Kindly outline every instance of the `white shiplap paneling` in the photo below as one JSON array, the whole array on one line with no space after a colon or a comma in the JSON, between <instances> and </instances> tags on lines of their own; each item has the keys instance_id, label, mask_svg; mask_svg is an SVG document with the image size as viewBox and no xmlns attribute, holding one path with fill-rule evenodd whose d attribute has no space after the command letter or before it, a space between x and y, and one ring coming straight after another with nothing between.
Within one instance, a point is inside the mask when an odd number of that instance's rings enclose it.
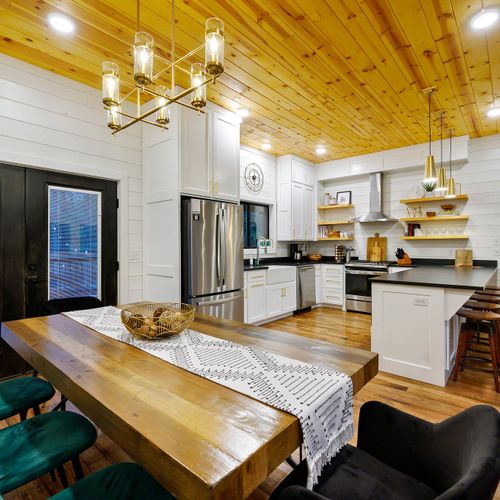
<instances>
[{"instance_id":1,"label":"white shiplap paneling","mask_svg":"<svg viewBox=\"0 0 500 500\"><path fill-rule=\"evenodd\" d=\"M469 195L469 202L453 202L461 212L470 216L468 223L458 221L442 223L424 223L421 228L457 226L463 227L465 234L470 236L469 241L452 240L436 241L404 241L399 238L404 233L403 224L399 222L394 223L354 224L355 239L351 246L356 247L356 255L366 259L366 238L377 232L388 238L388 259L393 259L397 247L404 247L411 257L424 258L454 258L455 250L461 248L472 248L475 259L485 259L500 260L500 135L470 140L469 162L453 168L454 176L457 183L462 183L462 192ZM400 203L400 199L412 197L412 188L420 184L424 167L384 172L384 212L398 219L407 216L406 206ZM369 190L368 175L324 182L324 191L334 194L338 191L351 190L355 216L364 215L368 210ZM333 244L317 242L311 246L327 256L333 253ZM439 210L440 203L422 205L423 211Z\"/></svg>"},{"instance_id":2,"label":"white shiplap paneling","mask_svg":"<svg viewBox=\"0 0 500 500\"><path fill-rule=\"evenodd\" d=\"M0 54L0 162L114 180L118 181L118 191L121 202L119 214L119 259L121 263L119 279L119 303L142 299L142 274L136 274L142 266L142 241L141 138L140 127L131 127L114 138L105 124L106 119L99 91L10 57Z\"/></svg>"}]
</instances>

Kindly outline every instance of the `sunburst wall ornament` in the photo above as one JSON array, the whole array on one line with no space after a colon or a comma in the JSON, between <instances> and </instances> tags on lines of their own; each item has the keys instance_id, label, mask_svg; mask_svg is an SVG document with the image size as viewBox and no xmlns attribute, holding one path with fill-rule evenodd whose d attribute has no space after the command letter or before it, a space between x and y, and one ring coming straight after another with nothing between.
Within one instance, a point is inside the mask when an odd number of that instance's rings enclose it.
<instances>
[{"instance_id":1,"label":"sunburst wall ornament","mask_svg":"<svg viewBox=\"0 0 500 500\"><path fill-rule=\"evenodd\" d=\"M248 190L254 193L258 193L263 190L264 180L264 176L263 172L261 168L257 163L251 163L246 166L244 176L245 183Z\"/></svg>"}]
</instances>

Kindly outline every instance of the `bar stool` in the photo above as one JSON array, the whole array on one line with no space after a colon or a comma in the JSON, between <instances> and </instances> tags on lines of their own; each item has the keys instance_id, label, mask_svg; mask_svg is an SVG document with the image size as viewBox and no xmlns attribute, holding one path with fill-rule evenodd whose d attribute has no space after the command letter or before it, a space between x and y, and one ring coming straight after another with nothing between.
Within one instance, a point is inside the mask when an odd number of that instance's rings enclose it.
<instances>
[{"instance_id":1,"label":"bar stool","mask_svg":"<svg viewBox=\"0 0 500 500\"><path fill-rule=\"evenodd\" d=\"M465 358L489 361L485 358L479 357L467 356L467 351L470 345L474 343L473 336L479 332L479 328L483 323L488 326L489 353L490 353L496 392L500 392L500 388L498 366L500 361L499 350L499 342L498 337L500 321L500 314L493 311L499 311L498 304L486 302L472 301L468 301L465 306L458 311L457 315L465 319L460 331L455 364L452 376L452 380L456 381L459 369L463 371Z\"/></svg>"}]
</instances>

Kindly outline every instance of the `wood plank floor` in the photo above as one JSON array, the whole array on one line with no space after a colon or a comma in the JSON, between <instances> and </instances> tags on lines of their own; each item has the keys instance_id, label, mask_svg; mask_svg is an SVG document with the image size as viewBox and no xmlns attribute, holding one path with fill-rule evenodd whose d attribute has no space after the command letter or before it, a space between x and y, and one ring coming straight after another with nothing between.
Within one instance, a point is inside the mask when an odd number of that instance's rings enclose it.
<instances>
[{"instance_id":1,"label":"wood plank floor","mask_svg":"<svg viewBox=\"0 0 500 500\"><path fill-rule=\"evenodd\" d=\"M356 426L360 406L365 402L371 400L382 401L430 421L439 421L475 404L490 404L500 409L500 395L495 392L491 374L486 372L466 369L459 377L458 382L450 382L447 387L442 388L383 373L379 374L359 392L355 398L355 412ZM337 309L319 308L268 324L267 327L352 347L370 349L370 333L371 317L367 315L343 312ZM126 453L118 447L100 431L96 445L82 455L84 470L86 474L116 462L130 460ZM60 490L59 482L51 482L51 478L47 475L5 496L6 500L28 499L33 500L44 499ZM265 500L274 488L290 470L285 463L273 473L250 498L254 500ZM46 411L58 403L55 399L46 405ZM71 481L75 480L69 466L67 471ZM494 498L500 500L500 488ZM74 409L70 404L69 409Z\"/></svg>"}]
</instances>

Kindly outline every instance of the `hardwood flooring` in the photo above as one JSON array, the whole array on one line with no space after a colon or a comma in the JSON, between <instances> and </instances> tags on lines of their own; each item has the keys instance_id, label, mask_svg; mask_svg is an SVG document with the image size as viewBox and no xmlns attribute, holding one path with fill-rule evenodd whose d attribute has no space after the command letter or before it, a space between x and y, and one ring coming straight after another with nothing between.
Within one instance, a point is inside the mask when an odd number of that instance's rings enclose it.
<instances>
[{"instance_id":1,"label":"hardwood flooring","mask_svg":"<svg viewBox=\"0 0 500 500\"><path fill-rule=\"evenodd\" d=\"M360 406L365 402L371 400L382 401L430 421L439 421L475 404L490 404L500 410L500 395L495 392L492 377L488 372L467 369L460 374L457 382L450 381L447 387L442 388L381 372L355 396L355 413L356 425ZM370 332L371 316L346 312L329 308L320 308L270 323L266 327L298 334L339 344L364 349L370 349ZM81 455L85 474L102 468L113 463L130 460L126 453L100 432L96 445ZM52 481L47 475L5 496L6 500L28 499L33 500L43 499L60 490L60 483ZM250 496L251 500L264 500L279 482L290 470L287 464L283 464ZM57 402L56 398L47 404L45 410L51 409ZM75 481L69 466L67 470L70 481ZM494 497L500 500L500 489ZM0 427L6 424L0 423Z\"/></svg>"}]
</instances>

